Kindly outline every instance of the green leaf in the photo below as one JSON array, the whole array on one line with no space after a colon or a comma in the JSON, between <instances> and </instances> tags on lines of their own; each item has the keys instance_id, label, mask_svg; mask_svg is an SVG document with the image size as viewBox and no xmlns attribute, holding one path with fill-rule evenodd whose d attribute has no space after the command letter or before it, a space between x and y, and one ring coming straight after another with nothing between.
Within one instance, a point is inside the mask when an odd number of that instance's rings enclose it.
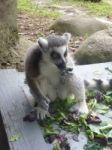
<instances>
[{"instance_id":1,"label":"green leaf","mask_svg":"<svg viewBox=\"0 0 112 150\"><path fill-rule=\"evenodd\" d=\"M108 124L102 127L100 127L100 130L101 132L106 134L107 132L107 135L109 131L112 130L112 124Z\"/></svg>"},{"instance_id":2,"label":"green leaf","mask_svg":"<svg viewBox=\"0 0 112 150\"><path fill-rule=\"evenodd\" d=\"M44 129L45 138L47 136L54 135L58 135L59 134L59 130L54 128L50 125L45 128Z\"/></svg>"},{"instance_id":3,"label":"green leaf","mask_svg":"<svg viewBox=\"0 0 112 150\"><path fill-rule=\"evenodd\" d=\"M112 106L112 96L110 96L104 95L104 100L106 104Z\"/></svg>"},{"instance_id":4,"label":"green leaf","mask_svg":"<svg viewBox=\"0 0 112 150\"><path fill-rule=\"evenodd\" d=\"M108 112L109 111L109 107L105 105L100 103L101 104L96 104L95 109L96 112L102 114L104 114Z\"/></svg>"},{"instance_id":5,"label":"green leaf","mask_svg":"<svg viewBox=\"0 0 112 150\"><path fill-rule=\"evenodd\" d=\"M88 143L84 146L84 150L102 150L102 148L100 144L96 142L92 141L88 141Z\"/></svg>"},{"instance_id":6,"label":"green leaf","mask_svg":"<svg viewBox=\"0 0 112 150\"><path fill-rule=\"evenodd\" d=\"M92 124L88 125L88 126L92 132L99 134L101 134L100 130L100 126L99 125L95 125Z\"/></svg>"},{"instance_id":7,"label":"green leaf","mask_svg":"<svg viewBox=\"0 0 112 150\"><path fill-rule=\"evenodd\" d=\"M106 94L108 96L112 96L112 91L107 91Z\"/></svg>"},{"instance_id":8,"label":"green leaf","mask_svg":"<svg viewBox=\"0 0 112 150\"><path fill-rule=\"evenodd\" d=\"M112 129L112 124L108 124L102 127L100 127L100 130L103 130Z\"/></svg>"},{"instance_id":9,"label":"green leaf","mask_svg":"<svg viewBox=\"0 0 112 150\"><path fill-rule=\"evenodd\" d=\"M54 146L53 150L61 150L61 149L60 145L58 141L54 141L53 145L54 143Z\"/></svg>"},{"instance_id":10,"label":"green leaf","mask_svg":"<svg viewBox=\"0 0 112 150\"><path fill-rule=\"evenodd\" d=\"M89 139L93 140L94 138L94 134L89 128L86 132L86 133L89 138Z\"/></svg>"},{"instance_id":11,"label":"green leaf","mask_svg":"<svg viewBox=\"0 0 112 150\"><path fill-rule=\"evenodd\" d=\"M15 142L21 138L21 135L19 134L14 134L16 135L11 135L13 136L9 137L9 142Z\"/></svg>"},{"instance_id":12,"label":"green leaf","mask_svg":"<svg viewBox=\"0 0 112 150\"><path fill-rule=\"evenodd\" d=\"M88 104L89 109L90 113L92 112L95 107L97 103L97 101L94 97L94 99L91 99Z\"/></svg>"},{"instance_id":13,"label":"green leaf","mask_svg":"<svg viewBox=\"0 0 112 150\"><path fill-rule=\"evenodd\" d=\"M112 138L112 128L107 134L107 138Z\"/></svg>"}]
</instances>

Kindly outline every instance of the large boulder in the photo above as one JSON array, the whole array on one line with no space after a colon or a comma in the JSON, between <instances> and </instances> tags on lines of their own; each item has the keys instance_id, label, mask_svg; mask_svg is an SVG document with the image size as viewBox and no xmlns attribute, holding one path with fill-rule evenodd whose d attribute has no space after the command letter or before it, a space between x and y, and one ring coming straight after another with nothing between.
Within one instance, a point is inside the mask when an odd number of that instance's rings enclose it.
<instances>
[{"instance_id":1,"label":"large boulder","mask_svg":"<svg viewBox=\"0 0 112 150\"><path fill-rule=\"evenodd\" d=\"M24 62L27 51L30 47L34 45L34 42L33 42L27 38L23 36L22 35L19 39L18 45L17 46L17 50L18 54L17 54L19 58L19 60L16 59L15 61L16 65L16 69L18 69L18 71L24 71Z\"/></svg>"},{"instance_id":2,"label":"large boulder","mask_svg":"<svg viewBox=\"0 0 112 150\"><path fill-rule=\"evenodd\" d=\"M99 31L90 36L86 41L84 41L81 47L77 50L75 54L75 58L78 64L90 64L104 62L112 61L112 29L108 29L100 31Z\"/></svg>"},{"instance_id":3,"label":"large boulder","mask_svg":"<svg viewBox=\"0 0 112 150\"><path fill-rule=\"evenodd\" d=\"M102 30L107 28L107 24L104 22L102 22L94 17L85 15L77 15L67 16L67 15L55 21L53 25L51 25L50 29L52 29L59 32L68 32L72 33L72 35L78 36L83 35L81 36L89 35L97 31Z\"/></svg>"}]
</instances>

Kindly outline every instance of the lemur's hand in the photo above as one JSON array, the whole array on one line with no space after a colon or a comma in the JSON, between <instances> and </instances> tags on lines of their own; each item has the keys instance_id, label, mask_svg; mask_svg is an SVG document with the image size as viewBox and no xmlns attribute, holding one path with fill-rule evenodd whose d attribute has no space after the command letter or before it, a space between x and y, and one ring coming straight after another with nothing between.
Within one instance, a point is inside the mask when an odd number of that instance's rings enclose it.
<instances>
[{"instance_id":1,"label":"lemur's hand","mask_svg":"<svg viewBox=\"0 0 112 150\"><path fill-rule=\"evenodd\" d=\"M44 118L50 115L49 112L40 107L35 107L35 109L28 114L22 119L25 121L32 122L37 120L41 120L46 119Z\"/></svg>"},{"instance_id":2,"label":"lemur's hand","mask_svg":"<svg viewBox=\"0 0 112 150\"><path fill-rule=\"evenodd\" d=\"M46 117L50 115L48 111L43 109L44 108L42 108L38 106L36 109L37 119L42 120L46 118Z\"/></svg>"},{"instance_id":3,"label":"lemur's hand","mask_svg":"<svg viewBox=\"0 0 112 150\"><path fill-rule=\"evenodd\" d=\"M41 120L45 119L46 116L49 116L49 111L48 113L49 105L50 100L47 98L42 97L44 98L40 99L40 101L36 101L39 103L35 104L38 106L34 107L33 111L32 111L23 118L24 121L28 121L31 122L37 120Z\"/></svg>"},{"instance_id":4,"label":"lemur's hand","mask_svg":"<svg viewBox=\"0 0 112 150\"><path fill-rule=\"evenodd\" d=\"M37 119L41 120L45 119L46 116L49 116L49 112L48 112L50 100L46 97L44 99L44 97L39 101L39 105L35 108L36 110Z\"/></svg>"}]
</instances>

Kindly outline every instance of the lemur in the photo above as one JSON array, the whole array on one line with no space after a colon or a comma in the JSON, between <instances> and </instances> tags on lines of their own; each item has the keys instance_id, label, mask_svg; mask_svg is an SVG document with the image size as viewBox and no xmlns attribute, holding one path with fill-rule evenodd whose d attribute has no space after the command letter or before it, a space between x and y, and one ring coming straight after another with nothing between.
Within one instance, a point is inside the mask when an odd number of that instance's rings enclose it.
<instances>
[{"instance_id":1,"label":"lemur","mask_svg":"<svg viewBox=\"0 0 112 150\"><path fill-rule=\"evenodd\" d=\"M73 112L78 111L76 112L88 114L88 109L86 101L84 81L75 70L75 62L71 56L69 50L68 45L71 37L71 33L65 33L61 36L58 36L54 35L43 38L44 37L40 37L33 47L31 47L28 51L25 62L25 70L26 80L31 92L31 93L38 105L36 109L37 118L40 119L44 119L49 113L49 105L50 103L58 98L63 99L61 100L65 99L71 95L73 95L76 97L77 103L70 108L70 111ZM88 82L86 82L86 83L88 87ZM112 85L112 80L111 82L111 87Z\"/></svg>"}]
</instances>

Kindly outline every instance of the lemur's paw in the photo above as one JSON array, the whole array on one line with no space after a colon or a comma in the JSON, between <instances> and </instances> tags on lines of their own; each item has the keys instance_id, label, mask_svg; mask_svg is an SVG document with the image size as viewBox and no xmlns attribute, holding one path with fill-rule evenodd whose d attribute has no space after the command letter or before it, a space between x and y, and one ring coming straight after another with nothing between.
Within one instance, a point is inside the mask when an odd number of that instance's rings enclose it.
<instances>
[{"instance_id":1,"label":"lemur's paw","mask_svg":"<svg viewBox=\"0 0 112 150\"><path fill-rule=\"evenodd\" d=\"M88 110L87 104L82 102L83 103L78 103L75 105L74 105L70 108L70 112L75 112L83 114L88 114L89 111Z\"/></svg>"},{"instance_id":2,"label":"lemur's paw","mask_svg":"<svg viewBox=\"0 0 112 150\"><path fill-rule=\"evenodd\" d=\"M46 117L50 115L48 111L43 109L44 108L38 107L36 108L37 118L37 119L42 120L46 118Z\"/></svg>"}]
</instances>

